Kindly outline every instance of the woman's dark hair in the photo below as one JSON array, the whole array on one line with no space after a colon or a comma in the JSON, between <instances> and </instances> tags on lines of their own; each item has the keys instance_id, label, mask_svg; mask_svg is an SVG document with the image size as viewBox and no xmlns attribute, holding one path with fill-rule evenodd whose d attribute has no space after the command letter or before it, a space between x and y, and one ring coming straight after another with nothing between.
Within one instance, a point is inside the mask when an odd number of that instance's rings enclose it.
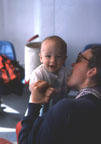
<instances>
[{"instance_id":1,"label":"woman's dark hair","mask_svg":"<svg viewBox=\"0 0 101 144\"><path fill-rule=\"evenodd\" d=\"M93 66L97 68L97 73L94 77L93 79L97 82L98 85L101 85L101 45L96 45L91 47L93 56L92 57L91 59L90 59L93 65Z\"/></svg>"}]
</instances>

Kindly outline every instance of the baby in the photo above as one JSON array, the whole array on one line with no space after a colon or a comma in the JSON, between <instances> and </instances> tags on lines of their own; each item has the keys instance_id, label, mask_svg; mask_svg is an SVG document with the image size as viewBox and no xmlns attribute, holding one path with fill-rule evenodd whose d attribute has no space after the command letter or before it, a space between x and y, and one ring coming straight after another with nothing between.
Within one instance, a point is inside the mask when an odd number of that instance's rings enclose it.
<instances>
[{"instance_id":1,"label":"baby","mask_svg":"<svg viewBox=\"0 0 101 144\"><path fill-rule=\"evenodd\" d=\"M53 96L48 105L44 105L43 112L47 111L49 107L53 105L58 101L63 98L67 96L68 89L66 84L67 76L67 70L65 66L64 68L64 64L67 57L67 45L65 41L61 38L58 36L50 36L43 40L42 45L41 43L41 48L39 56L40 56L40 60L42 64L40 66L33 70L33 71L30 77L29 89L31 90L31 85L39 80L44 80L50 84L53 88L56 88L56 92L55 96Z\"/></svg>"}]
</instances>

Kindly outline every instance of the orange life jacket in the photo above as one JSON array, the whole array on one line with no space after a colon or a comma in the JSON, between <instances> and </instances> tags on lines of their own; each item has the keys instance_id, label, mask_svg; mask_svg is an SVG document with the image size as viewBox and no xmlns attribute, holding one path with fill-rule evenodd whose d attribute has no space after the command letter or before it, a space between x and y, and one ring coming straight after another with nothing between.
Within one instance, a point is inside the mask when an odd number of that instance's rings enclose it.
<instances>
[{"instance_id":1,"label":"orange life jacket","mask_svg":"<svg viewBox=\"0 0 101 144\"><path fill-rule=\"evenodd\" d=\"M13 64L16 63L18 66L18 63L16 62L13 61L15 60L10 60L7 56L3 55L0 55L0 79L1 77L4 83L8 83L12 80L16 79L17 78L19 80L21 80L20 72L19 71L19 67L17 67Z\"/></svg>"}]
</instances>

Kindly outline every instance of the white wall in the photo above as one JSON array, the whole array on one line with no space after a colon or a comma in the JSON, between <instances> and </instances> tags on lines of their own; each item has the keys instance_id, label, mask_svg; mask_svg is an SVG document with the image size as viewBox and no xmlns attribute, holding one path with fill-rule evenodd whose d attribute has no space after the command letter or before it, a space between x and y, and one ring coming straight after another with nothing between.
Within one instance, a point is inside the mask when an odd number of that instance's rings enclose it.
<instances>
[{"instance_id":1,"label":"white wall","mask_svg":"<svg viewBox=\"0 0 101 144\"><path fill-rule=\"evenodd\" d=\"M99 0L63 0L65 1L60 0L56 0L56 4L55 28L55 33L61 36L67 41L68 45L68 62L71 63L75 58L78 52L83 49L84 46L88 43L101 43L101 32L100 28L101 24L101 1Z\"/></svg>"},{"instance_id":2,"label":"white wall","mask_svg":"<svg viewBox=\"0 0 101 144\"><path fill-rule=\"evenodd\" d=\"M26 43L30 36L31 37L34 33L34 6L35 8L34 1L32 0L9 0L11 1L6 0L1 0L0 2L2 1L2 5L3 9L2 11L3 15L2 16L2 20L4 24L4 26L2 30L3 31L5 35L4 40L6 40L11 41L14 45L15 48L18 61L22 64L24 63L24 47Z\"/></svg>"},{"instance_id":3,"label":"white wall","mask_svg":"<svg viewBox=\"0 0 101 144\"><path fill-rule=\"evenodd\" d=\"M3 6L3 1L0 1L0 39L1 41L4 37L4 26L3 15L4 17L3 9L2 4Z\"/></svg>"},{"instance_id":4,"label":"white wall","mask_svg":"<svg viewBox=\"0 0 101 144\"><path fill-rule=\"evenodd\" d=\"M2 23L0 20L0 39L4 39L13 42L14 45L16 50L17 58L20 62L22 65L24 62L24 47L26 43L27 40L32 36L36 34L39 34L39 39L38 37L37 41L41 41L47 36L56 34L57 35L61 36L68 44L68 59L67 63L68 67L70 67L70 63L75 60L75 58L78 52L79 51L88 43L101 43L101 28L100 30L101 24L101 0L0 0L0 16L2 20ZM2 35L4 32L4 36ZM2 11L2 16L1 14Z\"/></svg>"}]
</instances>

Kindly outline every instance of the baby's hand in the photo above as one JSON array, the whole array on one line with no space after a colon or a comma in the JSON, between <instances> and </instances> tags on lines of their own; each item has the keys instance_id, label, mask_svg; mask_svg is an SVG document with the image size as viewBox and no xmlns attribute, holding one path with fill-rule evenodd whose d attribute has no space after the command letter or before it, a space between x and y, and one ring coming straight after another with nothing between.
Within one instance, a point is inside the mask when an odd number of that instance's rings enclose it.
<instances>
[{"instance_id":1,"label":"baby's hand","mask_svg":"<svg viewBox=\"0 0 101 144\"><path fill-rule=\"evenodd\" d=\"M49 101L51 96L55 93L56 90L50 86L47 82L43 81L42 82L41 80L37 82L32 85L31 90L30 102L32 103L36 103L41 104L48 103L48 101Z\"/></svg>"}]
</instances>

